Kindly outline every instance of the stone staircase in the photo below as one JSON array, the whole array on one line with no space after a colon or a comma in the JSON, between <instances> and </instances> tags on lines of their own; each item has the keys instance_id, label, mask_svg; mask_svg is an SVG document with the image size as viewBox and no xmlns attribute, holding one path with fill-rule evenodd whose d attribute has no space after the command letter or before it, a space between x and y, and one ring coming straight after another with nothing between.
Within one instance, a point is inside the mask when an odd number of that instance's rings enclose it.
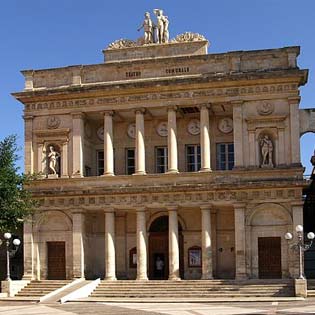
<instances>
[{"instance_id":1,"label":"stone staircase","mask_svg":"<svg viewBox=\"0 0 315 315\"><path fill-rule=\"evenodd\" d=\"M18 292L15 296L15 297L20 298L38 298L38 300L42 297L49 293L50 293L68 284L72 281L70 280L42 280L40 281L32 281L25 287Z\"/></svg>"},{"instance_id":2,"label":"stone staircase","mask_svg":"<svg viewBox=\"0 0 315 315\"><path fill-rule=\"evenodd\" d=\"M315 297L315 279L307 279L307 296L310 297Z\"/></svg>"},{"instance_id":3,"label":"stone staircase","mask_svg":"<svg viewBox=\"0 0 315 315\"><path fill-rule=\"evenodd\" d=\"M90 294L89 300L115 301L129 299L135 299L143 301L147 301L151 300L160 301L171 299L190 301L203 299L228 298L275 297L294 297L294 285L292 280L251 280L245 281L223 280L193 280L171 281L154 281L140 282L131 280L127 281L117 281L102 281L96 289Z\"/></svg>"}]
</instances>

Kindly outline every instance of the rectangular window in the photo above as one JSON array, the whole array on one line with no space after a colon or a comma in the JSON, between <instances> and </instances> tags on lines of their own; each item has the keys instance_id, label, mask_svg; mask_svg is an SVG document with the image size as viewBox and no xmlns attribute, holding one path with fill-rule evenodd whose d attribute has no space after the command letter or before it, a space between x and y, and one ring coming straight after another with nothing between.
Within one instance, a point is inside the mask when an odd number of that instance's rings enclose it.
<instances>
[{"instance_id":1,"label":"rectangular window","mask_svg":"<svg viewBox=\"0 0 315 315\"><path fill-rule=\"evenodd\" d=\"M201 166L201 160L200 145L187 145L186 148L186 171L189 172L195 172L200 170Z\"/></svg>"},{"instance_id":2,"label":"rectangular window","mask_svg":"<svg viewBox=\"0 0 315 315\"><path fill-rule=\"evenodd\" d=\"M168 152L167 147L156 147L156 172L159 173L164 173L167 171L168 167Z\"/></svg>"},{"instance_id":3,"label":"rectangular window","mask_svg":"<svg viewBox=\"0 0 315 315\"><path fill-rule=\"evenodd\" d=\"M127 175L131 175L135 173L135 149L133 148L130 148L126 149L126 173Z\"/></svg>"},{"instance_id":4,"label":"rectangular window","mask_svg":"<svg viewBox=\"0 0 315 315\"><path fill-rule=\"evenodd\" d=\"M97 175L100 176L104 174L104 151L97 151Z\"/></svg>"},{"instance_id":5,"label":"rectangular window","mask_svg":"<svg viewBox=\"0 0 315 315\"><path fill-rule=\"evenodd\" d=\"M232 143L219 143L216 148L217 150L217 170L232 170L234 166L234 144Z\"/></svg>"}]
</instances>

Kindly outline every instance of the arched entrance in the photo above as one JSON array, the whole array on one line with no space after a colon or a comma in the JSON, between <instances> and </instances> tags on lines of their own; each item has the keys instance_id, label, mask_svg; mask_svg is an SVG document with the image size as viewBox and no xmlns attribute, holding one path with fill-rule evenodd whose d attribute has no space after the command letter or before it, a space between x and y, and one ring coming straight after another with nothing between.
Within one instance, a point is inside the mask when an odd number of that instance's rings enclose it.
<instances>
[{"instance_id":1,"label":"arched entrance","mask_svg":"<svg viewBox=\"0 0 315 315\"><path fill-rule=\"evenodd\" d=\"M160 216L153 221L150 226L149 233L149 280L163 280L168 279L169 271L169 258L168 235L168 230L169 226L168 221L168 216ZM184 265L183 258L183 241L182 228L180 222L178 222L179 235L179 248L180 270L180 277L183 278L184 271L183 269Z\"/></svg>"}]
</instances>

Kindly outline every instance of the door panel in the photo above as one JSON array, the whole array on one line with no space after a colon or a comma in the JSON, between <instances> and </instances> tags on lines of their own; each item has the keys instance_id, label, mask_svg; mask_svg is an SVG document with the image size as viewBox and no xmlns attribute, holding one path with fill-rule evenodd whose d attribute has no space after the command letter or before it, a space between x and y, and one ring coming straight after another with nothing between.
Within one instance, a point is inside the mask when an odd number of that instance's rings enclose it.
<instances>
[{"instance_id":1,"label":"door panel","mask_svg":"<svg viewBox=\"0 0 315 315\"><path fill-rule=\"evenodd\" d=\"M259 278L264 279L276 279L282 277L281 266L281 237L258 237L258 254L259 274Z\"/></svg>"},{"instance_id":2,"label":"door panel","mask_svg":"<svg viewBox=\"0 0 315 315\"><path fill-rule=\"evenodd\" d=\"M168 233L162 232L150 232L149 241L149 256L150 254L149 263L149 279L167 279L168 277Z\"/></svg>"},{"instance_id":3,"label":"door panel","mask_svg":"<svg viewBox=\"0 0 315 315\"><path fill-rule=\"evenodd\" d=\"M65 249L65 242L47 242L48 260L48 280L59 280L66 279L66 270Z\"/></svg>"}]
</instances>

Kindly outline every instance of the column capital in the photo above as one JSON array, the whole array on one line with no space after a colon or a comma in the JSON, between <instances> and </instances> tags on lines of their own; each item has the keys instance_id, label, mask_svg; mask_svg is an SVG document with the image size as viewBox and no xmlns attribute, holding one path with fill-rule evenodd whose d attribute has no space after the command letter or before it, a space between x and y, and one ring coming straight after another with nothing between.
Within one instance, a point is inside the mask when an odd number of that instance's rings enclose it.
<instances>
[{"instance_id":1,"label":"column capital","mask_svg":"<svg viewBox=\"0 0 315 315\"><path fill-rule=\"evenodd\" d=\"M203 109L208 109L208 111L211 107L211 103L202 103L204 104L199 104L198 106L200 110Z\"/></svg>"},{"instance_id":2,"label":"column capital","mask_svg":"<svg viewBox=\"0 0 315 315\"><path fill-rule=\"evenodd\" d=\"M134 210L137 212L146 212L147 210L147 208L145 207L138 207Z\"/></svg>"},{"instance_id":3,"label":"column capital","mask_svg":"<svg viewBox=\"0 0 315 315\"><path fill-rule=\"evenodd\" d=\"M135 114L145 114L146 110L146 109L142 107L143 108L138 108L134 110Z\"/></svg>"},{"instance_id":4,"label":"column capital","mask_svg":"<svg viewBox=\"0 0 315 315\"><path fill-rule=\"evenodd\" d=\"M230 102L233 106L240 106L244 104L244 100L234 100Z\"/></svg>"},{"instance_id":5,"label":"column capital","mask_svg":"<svg viewBox=\"0 0 315 315\"><path fill-rule=\"evenodd\" d=\"M112 207L108 207L110 208L104 209L104 213L106 214L107 213L115 213L115 209Z\"/></svg>"},{"instance_id":6,"label":"column capital","mask_svg":"<svg viewBox=\"0 0 315 315\"><path fill-rule=\"evenodd\" d=\"M170 111L175 111L175 113L178 109L178 106L174 105L170 106L168 106L167 109L168 113Z\"/></svg>"},{"instance_id":7,"label":"column capital","mask_svg":"<svg viewBox=\"0 0 315 315\"><path fill-rule=\"evenodd\" d=\"M84 119L85 117L85 113L81 112L74 112L72 113L71 114L73 119Z\"/></svg>"},{"instance_id":8,"label":"column capital","mask_svg":"<svg viewBox=\"0 0 315 315\"><path fill-rule=\"evenodd\" d=\"M291 203L291 207L303 207L304 206L304 202L302 201L295 201Z\"/></svg>"},{"instance_id":9,"label":"column capital","mask_svg":"<svg viewBox=\"0 0 315 315\"><path fill-rule=\"evenodd\" d=\"M115 112L113 110L110 110L102 112L103 115L106 116L113 116Z\"/></svg>"},{"instance_id":10,"label":"column capital","mask_svg":"<svg viewBox=\"0 0 315 315\"><path fill-rule=\"evenodd\" d=\"M288 102L290 105L293 104L299 104L301 99L301 97L297 96L293 97L288 97Z\"/></svg>"},{"instance_id":11,"label":"column capital","mask_svg":"<svg viewBox=\"0 0 315 315\"><path fill-rule=\"evenodd\" d=\"M246 203L236 203L234 204L233 205L234 209L246 209Z\"/></svg>"},{"instance_id":12,"label":"column capital","mask_svg":"<svg viewBox=\"0 0 315 315\"><path fill-rule=\"evenodd\" d=\"M176 206L170 205L172 206L168 206L166 207L167 211L178 211L178 208L180 207Z\"/></svg>"},{"instance_id":13,"label":"column capital","mask_svg":"<svg viewBox=\"0 0 315 315\"><path fill-rule=\"evenodd\" d=\"M213 209L213 205L211 204L202 204L204 205L200 205L200 209L203 210L209 210L209 211Z\"/></svg>"},{"instance_id":14,"label":"column capital","mask_svg":"<svg viewBox=\"0 0 315 315\"><path fill-rule=\"evenodd\" d=\"M72 215L77 214L85 214L85 210L83 209L72 209L71 212Z\"/></svg>"},{"instance_id":15,"label":"column capital","mask_svg":"<svg viewBox=\"0 0 315 315\"><path fill-rule=\"evenodd\" d=\"M24 115L22 116L24 120L24 121L28 121L28 120L32 121L34 118L34 116L32 115Z\"/></svg>"}]
</instances>

